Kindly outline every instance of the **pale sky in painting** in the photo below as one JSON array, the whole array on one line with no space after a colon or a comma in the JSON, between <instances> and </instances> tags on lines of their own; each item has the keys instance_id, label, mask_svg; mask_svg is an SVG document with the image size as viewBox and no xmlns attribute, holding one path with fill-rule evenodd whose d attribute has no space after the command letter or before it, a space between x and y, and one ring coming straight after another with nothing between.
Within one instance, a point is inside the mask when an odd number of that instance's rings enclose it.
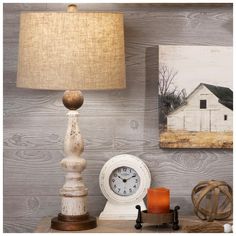
<instances>
[{"instance_id":1,"label":"pale sky in painting","mask_svg":"<svg viewBox=\"0 0 236 236\"><path fill-rule=\"evenodd\" d=\"M174 85L180 90L185 87L187 95L193 91L200 83L206 83L221 86L228 87L233 90L233 52L232 47L208 46L159 46L159 62L167 65L168 67L178 71L174 81Z\"/></svg>"}]
</instances>

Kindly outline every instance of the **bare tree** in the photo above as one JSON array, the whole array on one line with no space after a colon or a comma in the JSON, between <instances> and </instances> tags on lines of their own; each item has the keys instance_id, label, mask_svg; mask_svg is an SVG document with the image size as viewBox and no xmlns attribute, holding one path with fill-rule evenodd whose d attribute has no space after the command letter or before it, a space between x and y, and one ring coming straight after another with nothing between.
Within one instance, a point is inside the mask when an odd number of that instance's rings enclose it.
<instances>
[{"instance_id":1,"label":"bare tree","mask_svg":"<svg viewBox=\"0 0 236 236\"><path fill-rule=\"evenodd\" d=\"M159 79L158 83L159 89L159 95L164 96L168 94L173 94L175 93L177 89L173 82L174 79L178 73L179 72L173 69L174 68L169 69L167 65L163 64L161 64L159 70Z\"/></svg>"},{"instance_id":2,"label":"bare tree","mask_svg":"<svg viewBox=\"0 0 236 236\"><path fill-rule=\"evenodd\" d=\"M168 113L169 113L175 109L179 106L184 102L186 97L186 93L185 89L180 90L175 86L174 81L175 78L178 73L179 72L173 69L174 68L169 68L166 64L161 64L159 70L158 92L159 94L159 106L161 109L159 116L161 126L164 128L165 125L167 120L166 118Z\"/></svg>"}]
</instances>

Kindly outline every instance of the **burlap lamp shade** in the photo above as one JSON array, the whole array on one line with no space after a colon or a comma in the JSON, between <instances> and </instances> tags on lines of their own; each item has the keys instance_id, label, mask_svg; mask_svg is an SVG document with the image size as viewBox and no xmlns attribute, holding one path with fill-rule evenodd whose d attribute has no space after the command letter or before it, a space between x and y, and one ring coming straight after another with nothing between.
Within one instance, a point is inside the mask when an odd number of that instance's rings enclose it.
<instances>
[{"instance_id":1,"label":"burlap lamp shade","mask_svg":"<svg viewBox=\"0 0 236 236\"><path fill-rule=\"evenodd\" d=\"M125 88L125 73L124 42L123 13L82 12L38 12L22 13L20 19L19 53L18 62L17 87L37 89L66 90L114 89Z\"/></svg>"}]
</instances>

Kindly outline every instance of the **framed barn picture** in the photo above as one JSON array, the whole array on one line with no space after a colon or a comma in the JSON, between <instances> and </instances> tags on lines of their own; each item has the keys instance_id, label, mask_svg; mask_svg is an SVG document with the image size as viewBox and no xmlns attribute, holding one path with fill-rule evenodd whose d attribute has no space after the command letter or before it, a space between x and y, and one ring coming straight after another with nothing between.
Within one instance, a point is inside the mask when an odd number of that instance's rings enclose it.
<instances>
[{"instance_id":1,"label":"framed barn picture","mask_svg":"<svg viewBox=\"0 0 236 236\"><path fill-rule=\"evenodd\" d=\"M210 46L167 46L159 46L159 73L158 90L159 106L160 148L233 148L233 52L232 47Z\"/></svg>"}]
</instances>

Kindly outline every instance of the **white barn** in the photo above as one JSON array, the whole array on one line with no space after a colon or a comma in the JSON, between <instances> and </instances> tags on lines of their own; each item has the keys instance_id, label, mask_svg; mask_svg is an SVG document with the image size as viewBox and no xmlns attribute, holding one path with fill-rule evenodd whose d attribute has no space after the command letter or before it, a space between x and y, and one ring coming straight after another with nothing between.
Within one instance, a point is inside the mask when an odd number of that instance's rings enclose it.
<instances>
[{"instance_id":1,"label":"white barn","mask_svg":"<svg viewBox=\"0 0 236 236\"><path fill-rule=\"evenodd\" d=\"M201 83L187 98L185 103L167 115L167 130L170 131L184 130L185 131L200 131L217 132L232 131L233 127L233 91L229 88L217 86Z\"/></svg>"}]
</instances>

